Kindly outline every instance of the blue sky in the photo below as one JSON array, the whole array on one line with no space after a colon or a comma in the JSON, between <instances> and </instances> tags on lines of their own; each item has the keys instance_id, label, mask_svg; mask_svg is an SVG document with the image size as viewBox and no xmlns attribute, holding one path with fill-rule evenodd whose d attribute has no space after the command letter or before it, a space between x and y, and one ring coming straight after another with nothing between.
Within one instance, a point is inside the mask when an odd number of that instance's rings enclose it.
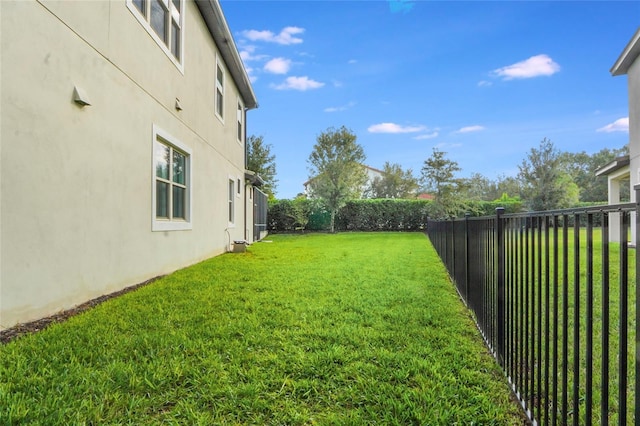
<instances>
[{"instance_id":1,"label":"blue sky","mask_svg":"<svg viewBox=\"0 0 640 426\"><path fill-rule=\"evenodd\" d=\"M330 127L350 127L365 150L368 165L379 169L387 161L412 169L416 177L435 146L460 165L464 178L478 172L494 180L498 176L514 176L530 149L547 136L561 151L594 153L603 148L620 148L628 142L627 76L612 77L609 70L640 25L640 2L634 1L410 1L273 1L221 0L222 8L253 83L260 107L247 113L248 134L262 135L275 154L278 180L277 198L292 198L304 190L302 185L309 177L307 160L318 134Z\"/></svg>"}]
</instances>

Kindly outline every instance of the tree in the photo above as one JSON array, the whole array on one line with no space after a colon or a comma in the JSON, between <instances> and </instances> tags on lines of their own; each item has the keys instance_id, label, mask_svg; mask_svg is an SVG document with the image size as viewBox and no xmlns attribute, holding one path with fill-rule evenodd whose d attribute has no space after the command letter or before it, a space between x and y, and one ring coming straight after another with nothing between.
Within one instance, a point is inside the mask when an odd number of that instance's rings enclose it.
<instances>
[{"instance_id":1,"label":"tree","mask_svg":"<svg viewBox=\"0 0 640 426\"><path fill-rule=\"evenodd\" d=\"M523 186L523 197L531 210L550 210L570 207L578 202L579 190L572 177L567 171L566 166L559 152L550 140L546 138L541 141L538 149L532 148L527 157L519 166L519 177Z\"/></svg>"},{"instance_id":2,"label":"tree","mask_svg":"<svg viewBox=\"0 0 640 426\"><path fill-rule=\"evenodd\" d=\"M359 198L367 178L364 169L361 165L366 159L363 148L357 143L355 134L343 126L338 129L330 128L319 135L308 159L310 175L311 196L322 199L330 213L330 231L335 233L335 217L339 209L345 205L348 200L355 198Z\"/></svg>"},{"instance_id":3,"label":"tree","mask_svg":"<svg viewBox=\"0 0 640 426\"><path fill-rule=\"evenodd\" d=\"M598 169L614 160L618 157L628 154L628 147L626 146L620 149L613 149L605 148L595 153L590 155L583 151L578 153L562 153L561 155L569 173L573 178L580 190L580 201L587 202L606 202L608 198L608 185L606 176L600 176L596 177L595 173ZM624 199L628 199L628 184L621 187L623 193L621 195Z\"/></svg>"},{"instance_id":4,"label":"tree","mask_svg":"<svg viewBox=\"0 0 640 426\"><path fill-rule=\"evenodd\" d=\"M483 201L490 201L495 190L495 183L480 173L473 173L470 177L462 180L466 189L465 197L470 200Z\"/></svg>"},{"instance_id":5,"label":"tree","mask_svg":"<svg viewBox=\"0 0 640 426\"><path fill-rule=\"evenodd\" d=\"M263 136L257 136L251 135L246 139L247 153L247 169L252 171L262 178L264 182L262 189L271 199L275 197L275 190L277 185L276 172L275 155L271 154L272 145L264 143Z\"/></svg>"},{"instance_id":6,"label":"tree","mask_svg":"<svg viewBox=\"0 0 640 426\"><path fill-rule=\"evenodd\" d=\"M492 200L502 198L504 194L507 194L507 197L520 197L522 193L522 186L520 180L515 177L502 175L497 178L495 185L495 192L490 195L489 200Z\"/></svg>"},{"instance_id":7,"label":"tree","mask_svg":"<svg viewBox=\"0 0 640 426\"><path fill-rule=\"evenodd\" d=\"M462 193L465 191L466 187L463 180L456 178L456 173L461 170L458 163L445 157L446 153L434 147L432 156L425 161L422 170L422 181L426 186L426 190L434 194L434 207L432 214L441 217L456 216L468 209L468 205Z\"/></svg>"},{"instance_id":8,"label":"tree","mask_svg":"<svg viewBox=\"0 0 640 426\"><path fill-rule=\"evenodd\" d=\"M407 198L414 196L419 186L416 178L414 177L411 169L403 170L400 164L385 162L383 169L383 176L374 178L367 191L367 195L371 198Z\"/></svg>"}]
</instances>

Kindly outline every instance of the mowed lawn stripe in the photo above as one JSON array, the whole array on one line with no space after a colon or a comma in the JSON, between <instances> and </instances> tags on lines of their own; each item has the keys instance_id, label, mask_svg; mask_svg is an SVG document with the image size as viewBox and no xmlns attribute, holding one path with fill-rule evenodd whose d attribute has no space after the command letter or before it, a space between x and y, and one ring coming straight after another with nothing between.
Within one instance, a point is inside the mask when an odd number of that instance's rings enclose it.
<instances>
[{"instance_id":1,"label":"mowed lawn stripe","mask_svg":"<svg viewBox=\"0 0 640 426\"><path fill-rule=\"evenodd\" d=\"M179 271L36 334L23 337L0 348L0 424L367 424L523 424L520 409L513 401L502 373L486 350L467 310L463 307L439 259L425 236L419 233L346 233L269 236L271 242L255 243L244 254L225 254Z\"/></svg>"}]
</instances>

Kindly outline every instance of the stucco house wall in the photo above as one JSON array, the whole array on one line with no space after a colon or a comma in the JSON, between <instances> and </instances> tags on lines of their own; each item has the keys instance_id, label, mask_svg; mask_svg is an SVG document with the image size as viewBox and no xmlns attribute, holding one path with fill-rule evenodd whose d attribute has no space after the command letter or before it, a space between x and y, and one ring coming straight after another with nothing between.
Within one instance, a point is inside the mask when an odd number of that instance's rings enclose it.
<instances>
[{"instance_id":1,"label":"stucco house wall","mask_svg":"<svg viewBox=\"0 0 640 426\"><path fill-rule=\"evenodd\" d=\"M610 71L613 76L627 75L629 112L629 157L628 166L620 167L616 165L620 158L608 165L604 165L597 173L597 175L607 175L609 184L609 204L615 204L619 202L619 178L628 176L630 188L630 202L636 202L636 195L633 187L640 182L640 62L638 58L640 54L640 27L633 36L616 61ZM620 241L618 219L618 214L612 213L610 219L610 241ZM636 227L635 212L631 212L631 241L635 241Z\"/></svg>"},{"instance_id":2,"label":"stucco house wall","mask_svg":"<svg viewBox=\"0 0 640 426\"><path fill-rule=\"evenodd\" d=\"M245 71L225 62L204 19L204 10L209 13L220 5L214 0L203 1L201 5L187 0L182 6L182 59L177 63L164 51L136 17L131 1L0 1L2 69L1 79L0 242L0 330L66 309L90 299L197 262L227 250L231 241L245 238L245 213L244 144L238 138L237 105L251 109L257 105L248 81L236 82L232 75L246 75ZM155 218L155 172L154 143L156 139L188 154L187 193L187 220L168 231ZM224 120L215 115L216 64L224 69ZM91 104L84 107L73 101L75 87ZM229 220L230 182L234 184L232 221Z\"/></svg>"},{"instance_id":3,"label":"stucco house wall","mask_svg":"<svg viewBox=\"0 0 640 426\"><path fill-rule=\"evenodd\" d=\"M630 179L631 189L636 184L640 183L640 63L637 52L633 61L626 72L628 84L629 102L629 148L631 169L633 172ZM635 201L635 191L632 190L631 193L632 201ZM638 37L640 34L636 33L635 43L640 44Z\"/></svg>"}]
</instances>

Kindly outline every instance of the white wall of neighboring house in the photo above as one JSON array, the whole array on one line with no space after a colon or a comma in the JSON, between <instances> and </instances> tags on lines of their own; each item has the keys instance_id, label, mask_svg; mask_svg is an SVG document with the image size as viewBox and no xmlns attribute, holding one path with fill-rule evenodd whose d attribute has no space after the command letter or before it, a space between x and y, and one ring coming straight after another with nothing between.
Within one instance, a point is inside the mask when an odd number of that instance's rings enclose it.
<instances>
[{"instance_id":1,"label":"white wall of neighboring house","mask_svg":"<svg viewBox=\"0 0 640 426\"><path fill-rule=\"evenodd\" d=\"M251 88L237 86L195 2L183 2L181 13L182 57L176 62L159 44L150 28L144 28L130 0L85 2L51 1L0 2L2 71L1 77L0 250L0 330L69 308L90 299L197 262L227 250L230 240L245 238L244 142L237 138L237 103L254 107L256 99L245 99ZM189 155L187 179L187 220L169 222L155 219L155 191L154 136ZM216 63L224 67L224 120L215 115ZM234 180L235 186L233 217L229 220L229 181ZM84 107L73 101L75 87L91 104ZM204 7L220 7L214 0Z\"/></svg>"},{"instance_id":2,"label":"white wall of neighboring house","mask_svg":"<svg viewBox=\"0 0 640 426\"><path fill-rule=\"evenodd\" d=\"M634 185L640 183L640 61L637 56L627 72L629 100L629 146L631 170L635 171L631 176L630 182L632 190ZM632 201L635 201L635 191L631 190ZM637 45L640 41L636 41Z\"/></svg>"},{"instance_id":3,"label":"white wall of neighboring house","mask_svg":"<svg viewBox=\"0 0 640 426\"><path fill-rule=\"evenodd\" d=\"M640 53L640 27L625 48L611 69L611 72L613 76L627 75L628 86L629 112L629 169L630 201L635 203L636 199L634 186L640 183L640 60L638 60ZM633 212L631 219L631 235L636 236L635 212ZM619 235L616 234L616 229L612 229L610 235L611 241L619 241ZM615 198L615 188L612 195L611 191L609 195L610 200ZM611 180L616 178L616 176L609 176L610 186L612 185Z\"/></svg>"}]
</instances>

